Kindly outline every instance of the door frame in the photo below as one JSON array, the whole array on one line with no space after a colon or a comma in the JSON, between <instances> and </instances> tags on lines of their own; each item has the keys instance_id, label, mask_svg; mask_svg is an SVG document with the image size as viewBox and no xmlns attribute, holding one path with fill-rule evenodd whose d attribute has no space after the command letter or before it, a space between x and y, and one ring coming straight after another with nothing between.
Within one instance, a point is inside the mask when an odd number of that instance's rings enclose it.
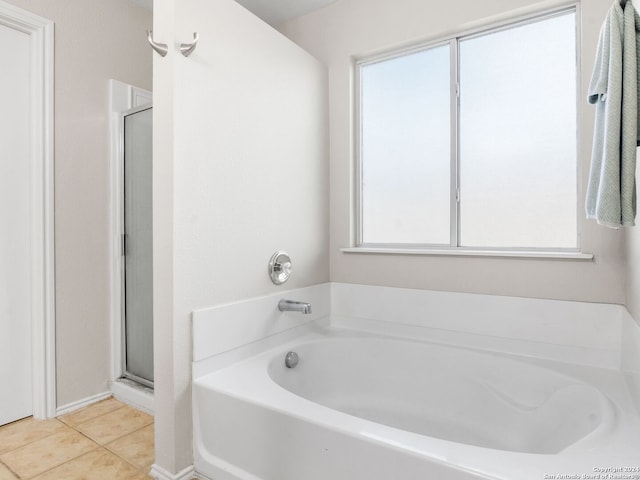
<instances>
[{"instance_id":1,"label":"door frame","mask_svg":"<svg viewBox=\"0 0 640 480\"><path fill-rule=\"evenodd\" d=\"M0 0L0 24L30 36L30 57L31 79L29 88L31 101L30 110L30 224L31 228L30 269L31 320L33 416L39 419L55 417L56 412L55 329L55 265L54 220L54 25L52 21L33 14Z\"/></svg>"}]
</instances>

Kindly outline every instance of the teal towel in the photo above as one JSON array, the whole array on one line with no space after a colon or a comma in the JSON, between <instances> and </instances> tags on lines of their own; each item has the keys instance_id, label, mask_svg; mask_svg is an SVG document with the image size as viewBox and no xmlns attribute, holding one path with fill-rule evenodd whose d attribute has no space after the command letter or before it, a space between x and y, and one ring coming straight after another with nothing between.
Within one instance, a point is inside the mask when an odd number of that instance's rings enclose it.
<instances>
[{"instance_id":1,"label":"teal towel","mask_svg":"<svg viewBox=\"0 0 640 480\"><path fill-rule=\"evenodd\" d=\"M616 228L620 226L631 226L635 224L636 204L635 170L636 160L636 148L639 136L638 105L638 69L640 65L636 56L640 51L640 36L636 34L640 28L640 18L629 0L624 7L616 0L610 10L601 30L596 60L588 94L588 102L596 105L596 116L591 166L585 206L588 218L597 220L600 224Z\"/></svg>"}]
</instances>

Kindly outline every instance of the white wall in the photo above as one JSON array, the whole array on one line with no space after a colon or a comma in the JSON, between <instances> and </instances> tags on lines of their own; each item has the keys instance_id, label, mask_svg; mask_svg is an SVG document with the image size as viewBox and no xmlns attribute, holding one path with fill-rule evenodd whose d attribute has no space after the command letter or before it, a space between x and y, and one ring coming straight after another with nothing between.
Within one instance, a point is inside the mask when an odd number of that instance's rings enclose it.
<instances>
[{"instance_id":1,"label":"white wall","mask_svg":"<svg viewBox=\"0 0 640 480\"><path fill-rule=\"evenodd\" d=\"M154 54L154 300L156 461L159 468L175 473L192 464L191 399L191 311L270 293L328 282L328 165L326 151L326 71L319 62L231 0L156 0L154 7L154 35L157 41L170 44L170 52L164 59ZM266 272L270 256L280 248L290 253L294 272L288 283L280 287L273 285ZM176 52L176 44L189 41L196 30L201 38L192 56L185 58Z\"/></svg>"},{"instance_id":2,"label":"white wall","mask_svg":"<svg viewBox=\"0 0 640 480\"><path fill-rule=\"evenodd\" d=\"M55 211L57 394L57 405L62 406L108 390L109 370L109 241L108 237L109 191L109 125L108 80L112 78L150 89L152 73L151 52L146 41L145 32L151 25L151 13L123 0L6 0L10 3L55 22Z\"/></svg>"},{"instance_id":3,"label":"white wall","mask_svg":"<svg viewBox=\"0 0 640 480\"><path fill-rule=\"evenodd\" d=\"M495 0L491 1L461 0L453 2L417 0L340 0L326 8L281 25L280 30L325 63L329 69L330 113L331 228L330 261L332 281L436 290L615 303L624 303L624 266L623 233L601 227L590 221L583 221L582 238L582 251L595 254L594 261L549 260L349 254L341 253L339 248L352 246L353 228L351 216L353 197L353 97L353 58L394 47L442 37L457 32L568 3L563 1L513 0ZM611 2L599 0L583 0L581 4L582 39L581 108L581 180L586 187L591 147L594 113L593 108L586 104L586 93L591 74L600 27ZM582 194L578 212L584 212Z\"/></svg>"}]
</instances>

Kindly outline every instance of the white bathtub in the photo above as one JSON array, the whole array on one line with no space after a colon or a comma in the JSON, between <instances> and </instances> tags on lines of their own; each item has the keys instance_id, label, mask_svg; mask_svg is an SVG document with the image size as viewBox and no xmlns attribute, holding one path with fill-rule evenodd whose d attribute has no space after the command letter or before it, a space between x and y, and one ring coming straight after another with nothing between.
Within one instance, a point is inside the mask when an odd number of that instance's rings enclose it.
<instances>
[{"instance_id":1,"label":"white bathtub","mask_svg":"<svg viewBox=\"0 0 640 480\"><path fill-rule=\"evenodd\" d=\"M202 478L217 480L378 480L521 479L600 478L640 479L640 422L619 371L527 358L333 328L324 328L194 378L194 421L196 470ZM284 357L289 350L299 354L299 364L293 369L285 368Z\"/></svg>"}]
</instances>

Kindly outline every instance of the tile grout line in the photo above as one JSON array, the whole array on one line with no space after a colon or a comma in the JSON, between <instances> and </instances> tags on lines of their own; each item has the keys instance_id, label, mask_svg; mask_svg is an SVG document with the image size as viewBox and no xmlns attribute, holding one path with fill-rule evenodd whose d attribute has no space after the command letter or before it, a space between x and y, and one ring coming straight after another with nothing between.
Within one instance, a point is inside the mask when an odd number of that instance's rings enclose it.
<instances>
[{"instance_id":1,"label":"tile grout line","mask_svg":"<svg viewBox=\"0 0 640 480\"><path fill-rule=\"evenodd\" d=\"M105 448L106 451L112 454L118 458L134 468L138 473L149 473L144 471L144 469L148 467L144 467L140 468L131 462L117 454L117 453L113 452L110 450Z\"/></svg>"},{"instance_id":2,"label":"tile grout line","mask_svg":"<svg viewBox=\"0 0 640 480\"><path fill-rule=\"evenodd\" d=\"M96 450L94 449L102 447L104 446L101 445L95 440L89 437L82 432L79 431L71 427L73 430L75 432L79 434L90 441L96 445L96 446L97 447L90 451Z\"/></svg>"},{"instance_id":3,"label":"tile grout line","mask_svg":"<svg viewBox=\"0 0 640 480\"><path fill-rule=\"evenodd\" d=\"M4 451L0 453L0 456L13 452L21 448L25 447L34 443L38 441L43 440L57 434L62 432L53 432L44 436L35 439L10 450ZM60 421L59 421L57 417L55 417L47 420L56 421L65 427L72 428ZM6 464L0 459L0 463ZM0 430L5 427L4 425ZM22 419L18 421L26 420ZM25 417L28 418L33 418L31 417ZM18 422L13 422L16 423Z\"/></svg>"},{"instance_id":4,"label":"tile grout line","mask_svg":"<svg viewBox=\"0 0 640 480\"><path fill-rule=\"evenodd\" d=\"M154 421L151 422L140 427L120 437L109 442L107 443L112 443L117 440L124 437L132 434L138 432L143 429L149 427L149 426L154 424Z\"/></svg>"},{"instance_id":5,"label":"tile grout line","mask_svg":"<svg viewBox=\"0 0 640 480\"><path fill-rule=\"evenodd\" d=\"M142 471L142 470L120 455L109 448L107 445L134 433L135 433L147 427L153 423L150 423L138 429L114 439L109 442L104 444L100 444L95 440L82 432L73 427L69 427L84 437L96 444L97 448L90 451L92 452L98 448L101 448L114 455L127 463L132 466L138 471ZM97 416L93 418L98 418Z\"/></svg>"},{"instance_id":6,"label":"tile grout line","mask_svg":"<svg viewBox=\"0 0 640 480\"><path fill-rule=\"evenodd\" d=\"M62 463L44 471L39 473L36 477L44 474L54 469L78 459L80 457L93 452L101 448L104 448L104 446L99 444L97 441L91 438L80 431L76 428L83 423L90 421L117 410L121 409L125 407L124 405L111 411L90 418L85 421L78 424L74 426L68 424L61 419L62 416L58 417L55 417L55 419L73 431L79 434L91 442L96 446L88 451L69 459ZM90 407L84 407L89 409Z\"/></svg>"},{"instance_id":7,"label":"tile grout line","mask_svg":"<svg viewBox=\"0 0 640 480\"><path fill-rule=\"evenodd\" d=\"M145 466L140 468L116 452L107 447L108 444L102 446L109 452L113 454L130 465L132 465L138 472L149 475L147 471L144 470L149 467ZM111 441L110 443L112 443L127 436L131 435L140 431L154 424L154 422L152 422L139 428L129 433ZM154 459L155 457L155 444L154 446Z\"/></svg>"},{"instance_id":8,"label":"tile grout line","mask_svg":"<svg viewBox=\"0 0 640 480\"><path fill-rule=\"evenodd\" d=\"M3 451L0 455L4 455L14 451L32 444L36 442L50 437L56 434L62 432L53 432L49 434L20 445L20 446L7 451ZM48 420L57 422L64 426L69 428L81 434L87 438L95 443L98 443L89 437L88 437L81 432L77 430L76 426L69 425L61 419L64 415L58 417L54 417ZM90 421L121 409L126 407L128 405L124 404L123 405L115 409L105 413L96 416L82 422L83 423ZM0 430L8 426L33 417L25 417L25 418L0 427ZM6 464L0 460L1 463ZM114 398L113 396L108 398ZM91 406L85 408L90 408ZM82 410L78 409L77 411Z\"/></svg>"},{"instance_id":9,"label":"tile grout line","mask_svg":"<svg viewBox=\"0 0 640 480\"><path fill-rule=\"evenodd\" d=\"M76 426L77 427L83 424L94 420L122 409L126 408L127 406L128 405L124 404L123 405L107 412L105 412L93 417L91 417L73 426L68 424L62 420L59 419L62 417L54 417L58 420L64 424L75 430L77 430ZM91 406L87 407L84 408L90 408ZM108 398L112 398L114 397L110 397ZM75 412L71 412L69 413L73 413ZM80 410L76 411L77 412Z\"/></svg>"},{"instance_id":10,"label":"tile grout line","mask_svg":"<svg viewBox=\"0 0 640 480\"><path fill-rule=\"evenodd\" d=\"M137 428L137 429L123 435L112 440L111 440L103 445L105 446L116 441L133 434L138 432L154 424L154 421L150 423L146 424L141 427Z\"/></svg>"},{"instance_id":11,"label":"tile grout line","mask_svg":"<svg viewBox=\"0 0 640 480\"><path fill-rule=\"evenodd\" d=\"M152 421L132 431L99 446L122 461L134 468L137 472L148 476L148 466L139 467L129 460L125 458L118 453L109 448L108 445L119 440L128 436L136 433L154 424L153 416L152 416ZM93 418L81 423L85 423L121 409L127 406L126 404L121 407ZM91 440L95 442L95 441L83 433L78 430L76 430L79 433L85 436ZM79 427L81 424L76 425ZM76 428L72 427L75 430Z\"/></svg>"},{"instance_id":12,"label":"tile grout line","mask_svg":"<svg viewBox=\"0 0 640 480\"><path fill-rule=\"evenodd\" d=\"M4 466L16 479L20 479L20 476L15 472L6 464L0 460L0 464Z\"/></svg>"},{"instance_id":13,"label":"tile grout line","mask_svg":"<svg viewBox=\"0 0 640 480\"><path fill-rule=\"evenodd\" d=\"M36 478L49 472L53 470L61 467L76 460L81 457L102 449L118 458L132 467L137 471L136 476L140 473L145 474L149 474L145 470L146 467L139 468L126 459L106 448L106 446L96 444L96 447L92 449L66 461L58 465L56 465L44 471L40 472L35 476L29 478ZM9 470L18 480L22 480L22 477L21 477L7 466ZM1 463L6 466L2 461ZM23 480L29 480L28 478Z\"/></svg>"},{"instance_id":14,"label":"tile grout line","mask_svg":"<svg viewBox=\"0 0 640 480\"><path fill-rule=\"evenodd\" d=\"M105 448L109 451L112 451L106 447L107 445L123 438L139 431L153 424L153 422L145 425L137 429L122 435L113 439L108 442L101 444L96 440L90 437L86 434L72 427L71 428L78 433L100 446Z\"/></svg>"},{"instance_id":15,"label":"tile grout line","mask_svg":"<svg viewBox=\"0 0 640 480\"><path fill-rule=\"evenodd\" d=\"M144 474L148 474L146 466L142 467L139 467L116 452L110 449L107 445L125 437L133 434L154 424L153 421L133 431L114 439L109 442L102 445L98 443L98 442L77 429L76 427L81 425L80 423L74 427L66 425L96 444L97 448L90 451L92 452L97 449L101 448L110 453L134 468L138 472ZM126 407L126 404L123 406L92 418L83 423L91 421L100 417L116 411Z\"/></svg>"},{"instance_id":16,"label":"tile grout line","mask_svg":"<svg viewBox=\"0 0 640 480\"><path fill-rule=\"evenodd\" d=\"M37 477L69 463L70 463L85 455L87 455L101 449L105 450L107 452L112 454L118 458L134 468L138 473L145 473L144 469L140 469L136 466L122 457L113 452L112 452L105 447L97 444L96 448L89 451L85 452L78 456L68 460L61 464L55 466L45 471L39 473L33 478L37 478ZM12 471L13 474L17 476L18 479L22 479L16 473Z\"/></svg>"},{"instance_id":17,"label":"tile grout line","mask_svg":"<svg viewBox=\"0 0 640 480\"><path fill-rule=\"evenodd\" d=\"M34 476L26 478L25 480L36 478L39 476L44 475L44 474L73 461L84 455L91 453L100 448L100 446L96 444L96 447L75 457L71 458L60 464L53 466L52 467L41 472L40 472ZM16 475L18 479L22 479L24 477L21 477L16 474Z\"/></svg>"}]
</instances>

